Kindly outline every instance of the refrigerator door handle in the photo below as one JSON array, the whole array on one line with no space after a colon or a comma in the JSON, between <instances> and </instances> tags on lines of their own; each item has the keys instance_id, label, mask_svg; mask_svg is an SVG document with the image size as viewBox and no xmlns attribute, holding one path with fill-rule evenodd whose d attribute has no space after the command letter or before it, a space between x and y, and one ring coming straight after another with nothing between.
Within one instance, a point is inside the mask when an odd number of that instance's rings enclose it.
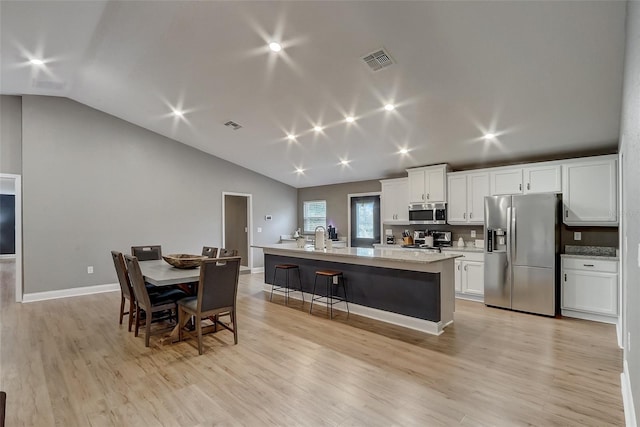
<instances>
[{"instance_id":1,"label":"refrigerator door handle","mask_svg":"<svg viewBox=\"0 0 640 427\"><path fill-rule=\"evenodd\" d=\"M509 229L511 225L512 213L512 209L511 207L507 207L507 229L506 244L507 264L510 269L511 263L511 230Z\"/></svg>"},{"instance_id":2,"label":"refrigerator door handle","mask_svg":"<svg viewBox=\"0 0 640 427\"><path fill-rule=\"evenodd\" d=\"M516 221L517 211L515 207L510 207L510 231L511 236L507 236L509 241L510 239L511 241L513 260L515 261L517 257L516 232Z\"/></svg>"}]
</instances>

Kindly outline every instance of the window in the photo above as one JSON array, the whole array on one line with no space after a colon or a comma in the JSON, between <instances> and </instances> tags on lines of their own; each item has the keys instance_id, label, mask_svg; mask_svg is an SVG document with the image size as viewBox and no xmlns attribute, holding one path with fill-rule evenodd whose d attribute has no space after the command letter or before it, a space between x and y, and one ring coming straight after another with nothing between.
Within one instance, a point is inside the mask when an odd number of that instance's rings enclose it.
<instances>
[{"instance_id":1,"label":"window","mask_svg":"<svg viewBox=\"0 0 640 427\"><path fill-rule=\"evenodd\" d=\"M318 226L326 227L326 200L319 200L317 201L307 201L303 202L304 209L303 214L304 222L303 233L313 233Z\"/></svg>"}]
</instances>

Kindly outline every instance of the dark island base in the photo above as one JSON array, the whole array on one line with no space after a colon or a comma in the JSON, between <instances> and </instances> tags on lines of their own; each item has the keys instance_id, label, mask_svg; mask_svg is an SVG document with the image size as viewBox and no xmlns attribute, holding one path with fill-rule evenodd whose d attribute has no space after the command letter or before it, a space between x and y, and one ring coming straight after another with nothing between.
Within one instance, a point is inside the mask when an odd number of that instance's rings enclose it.
<instances>
[{"instance_id":1,"label":"dark island base","mask_svg":"<svg viewBox=\"0 0 640 427\"><path fill-rule=\"evenodd\" d=\"M276 264L294 264L299 265L303 290L307 293L312 293L316 270L326 269L337 270L343 272L348 292L348 301L359 305L435 322L439 322L441 318L440 303L441 299L440 290L440 274L350 264L275 255L265 254L265 281L268 285L273 283L273 277ZM324 293L324 279L319 277L317 293ZM284 272L278 272L278 284L284 284ZM289 280L296 285L297 275L293 274Z\"/></svg>"}]
</instances>

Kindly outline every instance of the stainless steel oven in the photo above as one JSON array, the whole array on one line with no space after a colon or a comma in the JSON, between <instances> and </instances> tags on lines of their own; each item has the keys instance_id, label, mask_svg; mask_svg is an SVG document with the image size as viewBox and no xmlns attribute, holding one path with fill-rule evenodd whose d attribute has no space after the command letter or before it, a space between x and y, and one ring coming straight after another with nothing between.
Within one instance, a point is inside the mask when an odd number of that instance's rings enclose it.
<instances>
[{"instance_id":1,"label":"stainless steel oven","mask_svg":"<svg viewBox=\"0 0 640 427\"><path fill-rule=\"evenodd\" d=\"M411 204L409 207L409 220L410 224L446 224L446 204Z\"/></svg>"}]
</instances>

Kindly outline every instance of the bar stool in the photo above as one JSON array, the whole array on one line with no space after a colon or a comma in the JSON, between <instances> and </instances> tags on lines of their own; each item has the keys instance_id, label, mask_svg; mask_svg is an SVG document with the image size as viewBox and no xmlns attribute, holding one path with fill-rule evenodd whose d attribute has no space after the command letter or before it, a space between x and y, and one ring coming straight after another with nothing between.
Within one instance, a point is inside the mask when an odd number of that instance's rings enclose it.
<instances>
[{"instance_id":1,"label":"bar stool","mask_svg":"<svg viewBox=\"0 0 640 427\"><path fill-rule=\"evenodd\" d=\"M270 301L272 301L273 293L274 291L278 292L282 292L285 296L285 305L288 305L289 296L290 292L295 292L299 291L301 293L303 305L304 305L304 293L302 290L299 266L294 264L277 264L275 266L270 297ZM298 289L292 289L290 286L290 278L289 280L290 272L294 270L297 272L298 282ZM285 271L285 282L284 286L277 286L276 282L277 272L280 271Z\"/></svg>"},{"instance_id":2,"label":"bar stool","mask_svg":"<svg viewBox=\"0 0 640 427\"><path fill-rule=\"evenodd\" d=\"M340 302L344 302L346 304L347 312L347 319L349 316L349 310L347 298L346 284L345 283L343 273L339 271L329 270L320 270L316 272L314 283L313 294L311 303L310 314L312 314L313 305L313 301L324 299L327 305L327 308L330 313L330 320L332 317L332 312L333 305ZM325 295L316 296L316 289L317 281L319 277L325 278ZM344 298L333 294L333 286L336 286L336 289L342 287ZM337 278L335 285L334 282L334 278Z\"/></svg>"}]
</instances>

